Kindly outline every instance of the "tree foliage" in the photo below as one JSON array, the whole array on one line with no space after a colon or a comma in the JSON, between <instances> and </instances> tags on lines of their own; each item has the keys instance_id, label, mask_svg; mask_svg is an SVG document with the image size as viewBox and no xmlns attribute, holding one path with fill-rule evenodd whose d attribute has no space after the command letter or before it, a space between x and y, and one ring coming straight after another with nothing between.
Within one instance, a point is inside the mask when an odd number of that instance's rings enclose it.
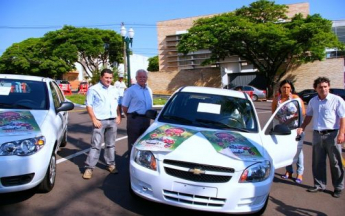
<instances>
[{"instance_id":1,"label":"tree foliage","mask_svg":"<svg viewBox=\"0 0 345 216\"><path fill-rule=\"evenodd\" d=\"M45 48L40 38L30 38L19 43L15 43L7 49L0 59L0 73L31 75L50 77L60 77L64 73L70 71L74 67L70 67L66 62L59 58L55 56L50 56L45 54Z\"/></svg>"},{"instance_id":2,"label":"tree foliage","mask_svg":"<svg viewBox=\"0 0 345 216\"><path fill-rule=\"evenodd\" d=\"M159 60L158 56L155 56L148 59L149 62L147 70L152 72L159 71Z\"/></svg>"},{"instance_id":3,"label":"tree foliage","mask_svg":"<svg viewBox=\"0 0 345 216\"><path fill-rule=\"evenodd\" d=\"M332 22L323 18L317 14L309 16L305 18L300 14L296 14L291 20L286 20L287 5L277 5L272 2L264 0L260 0L253 3L248 7L243 7L231 13L226 13L208 18L202 18L196 21L188 33L184 35L179 43L178 48L179 52L186 53L202 49L209 49L212 56L203 63L206 64L213 63L231 56L236 55L252 63L266 79L270 88L281 79L292 65L320 60L325 57L325 48L336 47L342 49L342 45L338 40L336 36L331 30ZM272 94L271 90L268 94Z\"/></svg>"},{"instance_id":4,"label":"tree foliage","mask_svg":"<svg viewBox=\"0 0 345 216\"><path fill-rule=\"evenodd\" d=\"M93 29L87 28L77 28L70 26L64 26L62 29L46 33L42 38L31 38L19 43L11 45L0 58L0 73L10 73L25 74L49 76L54 78L61 77L62 74L75 69L75 62L80 63L90 78L95 73L96 75L102 67L109 67L114 62L123 62L123 46L122 37L114 31L108 30Z\"/></svg>"}]
</instances>

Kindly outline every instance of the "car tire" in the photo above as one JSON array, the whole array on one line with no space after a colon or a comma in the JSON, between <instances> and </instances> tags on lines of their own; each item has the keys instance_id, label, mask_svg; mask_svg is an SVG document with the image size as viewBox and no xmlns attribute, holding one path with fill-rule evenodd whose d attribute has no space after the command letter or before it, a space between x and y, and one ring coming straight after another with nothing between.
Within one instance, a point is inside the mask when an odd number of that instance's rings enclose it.
<instances>
[{"instance_id":1,"label":"car tire","mask_svg":"<svg viewBox=\"0 0 345 216\"><path fill-rule=\"evenodd\" d=\"M258 100L258 96L254 94L255 95L251 95L253 96L251 97L253 101L257 101Z\"/></svg>"},{"instance_id":2,"label":"car tire","mask_svg":"<svg viewBox=\"0 0 345 216\"><path fill-rule=\"evenodd\" d=\"M56 155L53 153L50 160L46 174L43 180L39 185L38 187L38 191L41 192L46 193L52 190L55 184L56 170Z\"/></svg>"},{"instance_id":3,"label":"car tire","mask_svg":"<svg viewBox=\"0 0 345 216\"><path fill-rule=\"evenodd\" d=\"M67 129L64 134L61 142L60 147L65 147L67 144Z\"/></svg>"}]
</instances>

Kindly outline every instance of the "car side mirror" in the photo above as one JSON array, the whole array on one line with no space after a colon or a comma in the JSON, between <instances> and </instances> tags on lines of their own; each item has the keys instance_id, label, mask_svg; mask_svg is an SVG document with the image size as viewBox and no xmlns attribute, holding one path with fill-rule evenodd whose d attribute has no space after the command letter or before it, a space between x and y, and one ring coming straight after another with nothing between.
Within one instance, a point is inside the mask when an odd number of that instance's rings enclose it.
<instances>
[{"instance_id":1,"label":"car side mirror","mask_svg":"<svg viewBox=\"0 0 345 216\"><path fill-rule=\"evenodd\" d=\"M146 117L154 120L155 119L157 115L157 111L155 110L147 110L145 114Z\"/></svg>"},{"instance_id":2,"label":"car side mirror","mask_svg":"<svg viewBox=\"0 0 345 216\"><path fill-rule=\"evenodd\" d=\"M59 106L56 110L57 113L61 111L68 111L74 109L74 104L72 102L68 102L67 101L60 103L60 108Z\"/></svg>"},{"instance_id":3,"label":"car side mirror","mask_svg":"<svg viewBox=\"0 0 345 216\"><path fill-rule=\"evenodd\" d=\"M277 124L279 125L275 125L273 129L270 131L270 135L290 135L291 133L291 132L290 128L286 125L282 124Z\"/></svg>"}]
</instances>

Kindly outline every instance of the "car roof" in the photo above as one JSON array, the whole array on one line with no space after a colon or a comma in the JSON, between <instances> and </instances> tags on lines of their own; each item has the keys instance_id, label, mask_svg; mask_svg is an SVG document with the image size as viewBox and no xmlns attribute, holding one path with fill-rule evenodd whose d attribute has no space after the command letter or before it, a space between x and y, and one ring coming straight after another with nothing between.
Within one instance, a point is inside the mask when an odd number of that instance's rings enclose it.
<instances>
[{"instance_id":1,"label":"car roof","mask_svg":"<svg viewBox=\"0 0 345 216\"><path fill-rule=\"evenodd\" d=\"M44 82L53 80L53 79L46 77L35 76L27 75L11 74L0 74L0 78L16 79L23 80L39 81Z\"/></svg>"},{"instance_id":2,"label":"car roof","mask_svg":"<svg viewBox=\"0 0 345 216\"><path fill-rule=\"evenodd\" d=\"M182 92L199 93L209 94L216 95L228 96L240 98L245 98L245 96L244 92L237 91L233 90L209 87L190 86L185 86L187 87L181 87L178 91Z\"/></svg>"}]
</instances>

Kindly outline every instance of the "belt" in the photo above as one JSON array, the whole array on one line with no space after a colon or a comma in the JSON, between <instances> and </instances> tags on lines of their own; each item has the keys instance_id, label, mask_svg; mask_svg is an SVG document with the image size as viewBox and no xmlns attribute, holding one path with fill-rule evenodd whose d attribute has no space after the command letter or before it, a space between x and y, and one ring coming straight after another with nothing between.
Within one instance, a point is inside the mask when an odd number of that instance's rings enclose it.
<instances>
[{"instance_id":1,"label":"belt","mask_svg":"<svg viewBox=\"0 0 345 216\"><path fill-rule=\"evenodd\" d=\"M336 129L331 129L327 130L320 130L322 131L315 130L313 131L319 134L324 134L322 135L327 134L332 132L339 131Z\"/></svg>"},{"instance_id":2,"label":"belt","mask_svg":"<svg viewBox=\"0 0 345 216\"><path fill-rule=\"evenodd\" d=\"M142 117L146 117L146 115L135 113L127 113L127 115L130 115Z\"/></svg>"},{"instance_id":3,"label":"belt","mask_svg":"<svg viewBox=\"0 0 345 216\"><path fill-rule=\"evenodd\" d=\"M117 118L110 118L106 119L102 119L101 121L110 120L115 120Z\"/></svg>"}]
</instances>

